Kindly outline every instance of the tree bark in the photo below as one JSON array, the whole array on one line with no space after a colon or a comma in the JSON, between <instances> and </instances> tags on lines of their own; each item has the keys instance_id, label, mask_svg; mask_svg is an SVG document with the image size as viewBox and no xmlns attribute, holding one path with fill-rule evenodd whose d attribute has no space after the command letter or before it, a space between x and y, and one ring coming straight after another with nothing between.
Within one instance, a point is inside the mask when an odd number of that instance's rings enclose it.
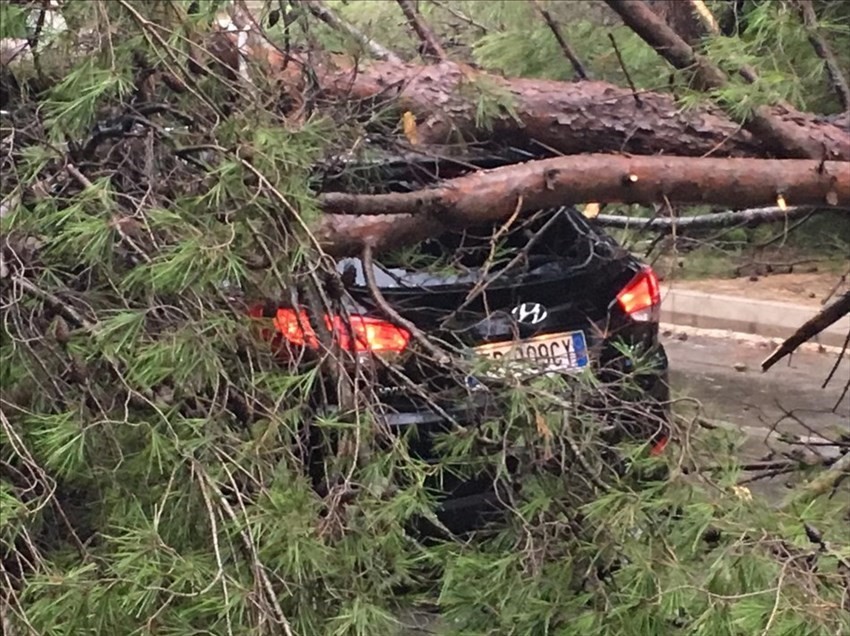
<instances>
[{"instance_id":1,"label":"tree bark","mask_svg":"<svg viewBox=\"0 0 850 636\"><path fill-rule=\"evenodd\" d=\"M634 154L664 154L685 156L756 157L782 156L773 145L750 134L713 107L681 108L669 94L642 91L638 107L632 91L601 81L567 82L521 78L508 79L450 62L424 66L375 62L356 72L350 69L328 69L320 75L320 85L327 96L367 101L382 98L415 115L420 142L424 144L438 144L475 139L494 139L524 147L549 148L557 153L572 154L587 152L628 152ZM850 131L812 116L775 107L770 112L823 150L827 157L850 162ZM478 115L477 105L490 101L495 116L483 121Z\"/></svg>"},{"instance_id":2,"label":"tree bark","mask_svg":"<svg viewBox=\"0 0 850 636\"><path fill-rule=\"evenodd\" d=\"M496 221L509 217L519 206L520 212L589 201L648 204L652 202L707 203L743 208L775 203L780 195L787 205L850 206L850 166L837 162L820 163L807 160L767 160L653 157L632 157L596 154L539 160L475 173L445 182L440 186L415 192L372 195L326 193L320 198L323 210L331 216L319 230L319 238L334 254L357 253L367 243L378 249L413 243L440 232L446 225L466 225ZM358 218L353 222L339 219L339 215L378 215L375 219Z\"/></svg>"},{"instance_id":3,"label":"tree bark","mask_svg":"<svg viewBox=\"0 0 850 636\"><path fill-rule=\"evenodd\" d=\"M362 100L367 107L380 100L415 114L420 144L432 144L493 139L527 148L564 154L591 152L628 152L634 154L663 154L683 156L766 157L783 156L768 140L758 139L731 120L717 107L681 108L669 94L642 91L638 106L633 91L602 81L567 82L522 78L507 78L448 61L430 65L417 65L393 61L373 62L360 69L345 61L311 68L321 93L330 99ZM829 159L850 161L850 131L824 119L775 107L769 112L818 146ZM269 43L252 45L246 54L259 62L262 74L274 73L296 103L302 102L306 84L301 70L306 59L287 64L280 51ZM235 35L223 31L217 34L235 47ZM481 117L480 106L487 105L488 116Z\"/></svg>"}]
</instances>

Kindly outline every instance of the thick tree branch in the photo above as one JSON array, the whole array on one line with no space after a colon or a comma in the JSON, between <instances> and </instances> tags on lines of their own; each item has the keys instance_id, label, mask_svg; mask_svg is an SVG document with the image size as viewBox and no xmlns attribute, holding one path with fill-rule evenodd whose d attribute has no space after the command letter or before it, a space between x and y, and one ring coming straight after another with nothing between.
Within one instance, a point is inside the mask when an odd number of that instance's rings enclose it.
<instances>
[{"instance_id":1,"label":"thick tree branch","mask_svg":"<svg viewBox=\"0 0 850 636\"><path fill-rule=\"evenodd\" d=\"M506 79L447 62L437 65L423 66L374 63L356 73L351 70L330 70L319 77L321 85L329 96L369 101L380 95L392 94L399 109L411 111L417 118L420 142L438 144L459 140L498 138L507 143L530 146L539 141L561 153L626 151L638 154L655 154L735 156L772 156L770 149L718 112L710 109L685 110L677 107L673 98L666 94L646 92L641 94L642 107L637 111L631 90L600 81L564 82L520 78ZM850 134L834 125L803 122L800 128L824 145L831 154L850 161ZM500 113L483 125L476 111L476 99L469 94L472 89L480 93L479 100L489 100Z\"/></svg>"},{"instance_id":2,"label":"thick tree branch","mask_svg":"<svg viewBox=\"0 0 850 636\"><path fill-rule=\"evenodd\" d=\"M704 91L723 89L728 83L728 78L724 72L705 58L696 54L690 45L686 42L641 0L606 0L607 4L620 15L624 22L672 65L678 69L691 71L699 87ZM798 127L776 116L768 106L758 106L750 114L745 123L746 129L772 147L778 155L801 158L821 158L824 154L824 147L814 141ZM742 75L749 81L754 80L750 69L742 69ZM843 156L840 152L832 157Z\"/></svg>"},{"instance_id":3,"label":"thick tree branch","mask_svg":"<svg viewBox=\"0 0 850 636\"><path fill-rule=\"evenodd\" d=\"M845 164L834 162L819 163L805 160L767 160L626 156L595 154L538 160L479 172L448 181L437 187L414 192L371 195L328 193L321 196L322 206L327 213L365 215L427 213L440 218L468 223L495 221L510 214L519 198L523 199L522 211L590 201L646 204L665 200L685 204L709 203L741 207L753 207L776 201L779 196L795 205L850 205L850 172Z\"/></svg>"},{"instance_id":4,"label":"thick tree branch","mask_svg":"<svg viewBox=\"0 0 850 636\"><path fill-rule=\"evenodd\" d=\"M800 345L816 336L831 325L850 313L850 292L847 292L833 303L825 307L809 320L797 329L797 331L788 338L769 356L762 363L762 370L766 371L786 356L794 352Z\"/></svg>"},{"instance_id":5,"label":"thick tree branch","mask_svg":"<svg viewBox=\"0 0 850 636\"><path fill-rule=\"evenodd\" d=\"M448 59L446 53L438 39L430 28L424 21L419 13L410 0L396 0L402 10L409 25L415 32L421 41L426 55L440 61Z\"/></svg>"},{"instance_id":6,"label":"thick tree branch","mask_svg":"<svg viewBox=\"0 0 850 636\"><path fill-rule=\"evenodd\" d=\"M327 215L318 231L318 239L326 249L335 254L358 255L367 243L377 250L414 243L439 233L448 225L464 225L499 220L512 214L519 199L523 201L521 212L587 201L637 203L670 201L684 203L711 203L733 207L755 207L776 201L780 193L789 204L826 206L827 199L835 206L850 206L850 177L846 164L834 162L820 163L804 160L761 160L654 157L628 157L613 155L581 155L534 161L475 173L445 182L439 186L421 191L375 195L328 193L321 196L321 203ZM369 215L347 219L339 215Z\"/></svg>"},{"instance_id":7,"label":"thick tree branch","mask_svg":"<svg viewBox=\"0 0 850 636\"><path fill-rule=\"evenodd\" d=\"M448 62L427 66L374 63L356 73L351 70L333 70L320 76L320 82L326 93L335 97L346 97L368 101L378 96L394 95L397 106L416 115L421 144L464 140L496 138L504 142L533 147L538 141L565 155L583 152L631 152L637 154L653 154L769 157L788 155L769 140L753 137L716 110L709 108L681 109L670 94L641 92L641 108L637 108L631 90L600 81L568 82L521 78L507 79ZM777 108L765 110L820 150L817 157L850 161L850 131L801 113L788 114ZM482 100L490 102L494 116L483 123L477 107Z\"/></svg>"}]
</instances>

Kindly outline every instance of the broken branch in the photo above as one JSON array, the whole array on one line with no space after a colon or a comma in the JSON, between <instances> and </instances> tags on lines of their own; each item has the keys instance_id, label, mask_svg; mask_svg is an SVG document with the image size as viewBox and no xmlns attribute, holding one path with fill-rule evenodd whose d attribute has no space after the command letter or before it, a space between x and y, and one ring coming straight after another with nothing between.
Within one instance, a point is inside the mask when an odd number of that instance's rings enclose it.
<instances>
[{"instance_id":1,"label":"broken branch","mask_svg":"<svg viewBox=\"0 0 850 636\"><path fill-rule=\"evenodd\" d=\"M448 12L454 17L469 25L474 27L479 30L483 34L488 34L488 28L479 22L446 3L435 0L431 0L432 4L441 8Z\"/></svg>"},{"instance_id":2,"label":"broken branch","mask_svg":"<svg viewBox=\"0 0 850 636\"><path fill-rule=\"evenodd\" d=\"M572 154L583 152L628 152L645 155L774 157L779 154L769 140L755 138L714 108L681 109L671 95L647 91L640 94L642 109L636 110L631 90L600 81L567 82L522 78L506 78L447 61L432 65L418 65L395 62L375 62L356 70L351 63L337 60L323 68L312 62L319 90L324 96L370 104L376 97L391 98L401 112L410 111L417 119L417 131L422 145L495 138L504 143L538 151ZM819 149L818 158L850 161L850 131L835 123L806 114L767 108L768 112ZM284 84L298 85L301 73L286 70L286 58L269 45L260 43L249 53L261 63L277 69ZM482 120L479 107L482 99L493 103L493 116ZM237 46L235 33L219 33ZM308 63L291 55L292 61Z\"/></svg>"},{"instance_id":3,"label":"broken branch","mask_svg":"<svg viewBox=\"0 0 850 636\"><path fill-rule=\"evenodd\" d=\"M721 34L720 28L716 20L711 12L702 0L689 0L692 9L694 13L699 19L708 33L717 36Z\"/></svg>"},{"instance_id":4,"label":"broken branch","mask_svg":"<svg viewBox=\"0 0 850 636\"><path fill-rule=\"evenodd\" d=\"M604 215L599 215L593 220L599 224L607 227L624 228L631 228L641 230L656 230L669 231L675 225L678 230L728 227L745 224L749 225L796 219L826 209L802 206L793 208L770 207L736 211L730 211L686 217L673 218L669 217L658 217L645 219L626 216Z\"/></svg>"},{"instance_id":5,"label":"broken branch","mask_svg":"<svg viewBox=\"0 0 850 636\"><path fill-rule=\"evenodd\" d=\"M837 485L839 481L847 477L850 472L850 452L843 455L826 470L808 483L786 500L781 509L787 510L796 505L803 505L824 494Z\"/></svg>"},{"instance_id":6,"label":"broken branch","mask_svg":"<svg viewBox=\"0 0 850 636\"><path fill-rule=\"evenodd\" d=\"M784 357L794 352L800 345L814 337L846 315L850 314L850 292L847 292L833 303L823 308L813 317L801 326L770 355L761 363L762 371L766 371Z\"/></svg>"},{"instance_id":7,"label":"broken branch","mask_svg":"<svg viewBox=\"0 0 850 636\"><path fill-rule=\"evenodd\" d=\"M833 52L825 40L818 31L817 17L810 0L798 0L798 7L808 34L809 40L815 52L824 62L833 87L840 100L845 111L850 112L850 87Z\"/></svg>"}]
</instances>

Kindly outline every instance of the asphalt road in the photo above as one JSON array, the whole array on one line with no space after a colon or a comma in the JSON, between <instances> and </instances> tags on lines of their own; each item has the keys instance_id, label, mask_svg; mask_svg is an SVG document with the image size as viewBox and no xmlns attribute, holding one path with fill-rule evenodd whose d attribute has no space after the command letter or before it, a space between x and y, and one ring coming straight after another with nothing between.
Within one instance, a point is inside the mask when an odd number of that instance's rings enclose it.
<instances>
[{"instance_id":1,"label":"asphalt road","mask_svg":"<svg viewBox=\"0 0 850 636\"><path fill-rule=\"evenodd\" d=\"M707 416L734 424L747 431L776 427L776 431L803 434L810 431L823 435L840 430L850 433L850 394L841 395L850 375L850 352L840 359L836 351L818 352L810 348L784 359L764 373L759 364L772 350L772 345L766 341L708 337L685 332L665 333L664 342L670 360L671 380L675 394L699 400ZM838 366L826 387L822 386L837 362Z\"/></svg>"}]
</instances>

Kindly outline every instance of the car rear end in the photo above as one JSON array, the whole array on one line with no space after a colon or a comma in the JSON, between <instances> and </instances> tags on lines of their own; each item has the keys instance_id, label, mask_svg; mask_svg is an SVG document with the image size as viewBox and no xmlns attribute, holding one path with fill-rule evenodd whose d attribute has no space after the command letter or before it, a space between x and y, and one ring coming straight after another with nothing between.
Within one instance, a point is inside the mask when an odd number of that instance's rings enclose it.
<instances>
[{"instance_id":1,"label":"car rear end","mask_svg":"<svg viewBox=\"0 0 850 636\"><path fill-rule=\"evenodd\" d=\"M348 292L347 322L336 316L324 317L340 345L358 356L376 358L381 364L371 365L380 420L393 431L407 435L412 452L427 461L440 461L433 443L434 436L450 431L455 422L467 427L484 421L504 409L486 388L498 369L511 371L512 365L567 376L589 370L605 383L626 376L639 386L635 399L652 402L661 413L667 400L666 357L658 339L659 288L655 274L571 208L543 211L514 227L492 226L451 232L418 246L417 252L385 256L367 273L362 259L342 259L337 268ZM276 328L290 346L321 349L320 341L307 325L306 316L294 308L279 308L275 318ZM442 483L448 508L462 509L478 503L490 486L485 479ZM421 348L413 329L451 358L459 358L471 364L464 371ZM648 372L640 374L623 348L638 351L651 359ZM644 433L654 443L660 443L667 433L657 427ZM489 359L488 369L476 374L475 360Z\"/></svg>"}]
</instances>

